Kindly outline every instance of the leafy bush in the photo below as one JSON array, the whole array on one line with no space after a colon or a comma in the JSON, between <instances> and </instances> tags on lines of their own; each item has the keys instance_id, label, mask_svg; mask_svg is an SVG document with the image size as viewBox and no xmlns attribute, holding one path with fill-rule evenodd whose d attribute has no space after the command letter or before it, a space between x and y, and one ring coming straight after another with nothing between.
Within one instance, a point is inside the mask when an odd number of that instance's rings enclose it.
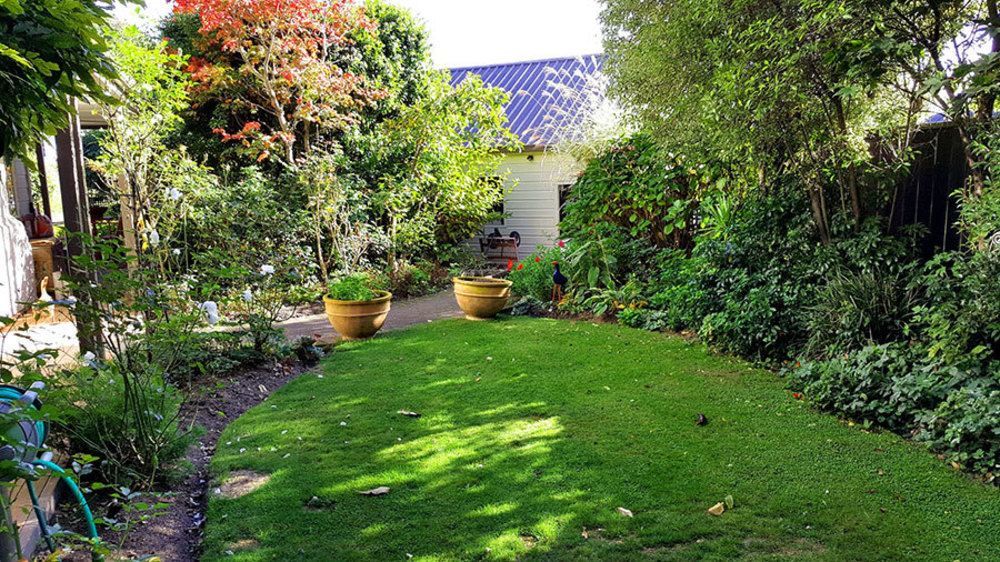
<instances>
[{"instance_id":1,"label":"leafy bush","mask_svg":"<svg viewBox=\"0 0 1000 562\"><path fill-rule=\"evenodd\" d=\"M695 222L695 194L713 180L703 166L695 167L686 165L682 159L666 153L645 134L641 133L621 141L600 156L590 161L571 191L565 207L565 217L560 226L562 234L572 240L595 240L623 234L656 247L683 247L689 244Z\"/></svg>"},{"instance_id":2,"label":"leafy bush","mask_svg":"<svg viewBox=\"0 0 1000 562\"><path fill-rule=\"evenodd\" d=\"M923 299L913 310L913 318L907 329L908 334L926 341L928 355L941 356L952 361L960 359L970 353L1000 360L1000 282L1000 250L989 250L968 255L943 253L931 258L913 282L913 286L923 292Z\"/></svg>"},{"instance_id":3,"label":"leafy bush","mask_svg":"<svg viewBox=\"0 0 1000 562\"><path fill-rule=\"evenodd\" d=\"M64 413L56 429L67 438L72 452L83 452L98 456L100 473L111 482L147 488L156 482L175 479L184 468L180 463L194 436L180 424L180 408L183 398L178 390L166 383L158 369L151 364L145 372L137 372L132 366L126 373L122 363L110 361L96 368L83 368L66 374L62 392L54 399Z\"/></svg>"},{"instance_id":4,"label":"leafy bush","mask_svg":"<svg viewBox=\"0 0 1000 562\"><path fill-rule=\"evenodd\" d=\"M663 251L658 255L654 269L656 275L650 282L647 290L650 294L649 299L649 306L659 312L657 323L663 322L663 327L675 330L696 329L702 324L704 317L711 312L713 307L708 298L706 290L701 281L701 276L706 264L702 259L689 257L682 251Z\"/></svg>"},{"instance_id":5,"label":"leafy bush","mask_svg":"<svg viewBox=\"0 0 1000 562\"><path fill-rule=\"evenodd\" d=\"M985 473L1000 470L1000 364L994 363L988 366L975 357L956 363L928 357L921 347L902 343L869 346L844 356L822 361L808 362L790 371L789 385L819 407L877 427L883 427L915 438L970 470Z\"/></svg>"},{"instance_id":6,"label":"leafy bush","mask_svg":"<svg viewBox=\"0 0 1000 562\"><path fill-rule=\"evenodd\" d=\"M532 298L538 301L546 302L551 301L553 284L554 262L560 262L562 271L568 277L573 278L564 268L564 250L559 247L546 248L540 246L534 252L524 259L516 263L512 261L508 264L509 274L508 279L513 283L512 292L519 296Z\"/></svg>"},{"instance_id":7,"label":"leafy bush","mask_svg":"<svg viewBox=\"0 0 1000 562\"><path fill-rule=\"evenodd\" d=\"M808 307L814 302L821 277L830 265L817 258L818 240L808 212L808 201L794 189L780 190L748 199L737 214L726 239L699 238L692 255L701 262L695 287L689 287L683 294L703 298L702 304L688 304L694 311L705 316L700 325L693 326L708 343L718 349L756 360L777 361L794 355L808 337Z\"/></svg>"},{"instance_id":8,"label":"leafy bush","mask_svg":"<svg viewBox=\"0 0 1000 562\"><path fill-rule=\"evenodd\" d=\"M651 331L659 331L672 328L669 316L669 312L662 310L635 308L625 308L618 313L618 319L621 324L631 327Z\"/></svg>"},{"instance_id":9,"label":"leafy bush","mask_svg":"<svg viewBox=\"0 0 1000 562\"><path fill-rule=\"evenodd\" d=\"M402 298L416 297L432 293L447 285L450 280L449 271L439 264L425 260L420 260L415 263L401 262L396 269L385 274L383 285L388 287L395 297Z\"/></svg>"},{"instance_id":10,"label":"leafy bush","mask_svg":"<svg viewBox=\"0 0 1000 562\"><path fill-rule=\"evenodd\" d=\"M603 316L616 315L626 310L640 309L646 304L641 295L642 288L637 279L632 278L622 286L615 288L593 288L580 291L573 295L574 303L581 309L600 317Z\"/></svg>"},{"instance_id":11,"label":"leafy bush","mask_svg":"<svg viewBox=\"0 0 1000 562\"><path fill-rule=\"evenodd\" d=\"M138 257L120 244L82 238L80 242L96 257L85 254L75 259L73 274L67 281L76 301L72 308L80 331L81 347L90 350L89 366L63 379L61 406L71 413L56 427L69 441L72 453L91 454L101 459L102 469L110 482L148 489L173 469L190 441L187 430L179 424L180 395L167 381L176 368L181 373L194 368L188 362L203 339L195 335L204 325L203 315L198 311L185 286L164 283L157 269L133 267ZM88 271L101 271L100 283L93 283Z\"/></svg>"},{"instance_id":12,"label":"leafy bush","mask_svg":"<svg viewBox=\"0 0 1000 562\"><path fill-rule=\"evenodd\" d=\"M790 385L801 392L821 408L842 413L853 419L884 427L905 427L913 422L912 399L896 390L893 382L911 374L911 364L919 358L919 353L915 353L904 344L894 343L869 346L846 357L839 357L826 361L806 362L792 372ZM928 387L926 393L934 392Z\"/></svg>"},{"instance_id":13,"label":"leafy bush","mask_svg":"<svg viewBox=\"0 0 1000 562\"><path fill-rule=\"evenodd\" d=\"M376 290L373 286L373 281L370 275L362 273L358 273L343 277L330 284L328 295L331 299L345 301L368 301L376 298Z\"/></svg>"}]
</instances>

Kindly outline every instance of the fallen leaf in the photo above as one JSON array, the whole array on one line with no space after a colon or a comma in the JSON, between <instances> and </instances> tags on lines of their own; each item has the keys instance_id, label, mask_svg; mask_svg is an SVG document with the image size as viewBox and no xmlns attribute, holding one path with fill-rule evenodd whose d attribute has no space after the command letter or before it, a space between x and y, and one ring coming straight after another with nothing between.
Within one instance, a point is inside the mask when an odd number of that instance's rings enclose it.
<instances>
[{"instance_id":1,"label":"fallen leaf","mask_svg":"<svg viewBox=\"0 0 1000 562\"><path fill-rule=\"evenodd\" d=\"M381 486L373 489L357 492L361 495L368 496L380 496L388 494L390 492L390 488L385 486Z\"/></svg>"},{"instance_id":2,"label":"fallen leaf","mask_svg":"<svg viewBox=\"0 0 1000 562\"><path fill-rule=\"evenodd\" d=\"M421 414L416 412L404 410L401 410L397 413L404 416L416 418L420 418Z\"/></svg>"},{"instance_id":3,"label":"fallen leaf","mask_svg":"<svg viewBox=\"0 0 1000 562\"><path fill-rule=\"evenodd\" d=\"M727 495L724 500L727 509L732 510L734 506L734 499L732 495Z\"/></svg>"},{"instance_id":4,"label":"fallen leaf","mask_svg":"<svg viewBox=\"0 0 1000 562\"><path fill-rule=\"evenodd\" d=\"M634 516L632 511L629 510L623 507L618 507L617 510L619 514L625 517L629 517L630 518Z\"/></svg>"},{"instance_id":5,"label":"fallen leaf","mask_svg":"<svg viewBox=\"0 0 1000 562\"><path fill-rule=\"evenodd\" d=\"M717 516L721 516L725 511L727 505L723 502L719 502L707 510L710 515Z\"/></svg>"}]
</instances>

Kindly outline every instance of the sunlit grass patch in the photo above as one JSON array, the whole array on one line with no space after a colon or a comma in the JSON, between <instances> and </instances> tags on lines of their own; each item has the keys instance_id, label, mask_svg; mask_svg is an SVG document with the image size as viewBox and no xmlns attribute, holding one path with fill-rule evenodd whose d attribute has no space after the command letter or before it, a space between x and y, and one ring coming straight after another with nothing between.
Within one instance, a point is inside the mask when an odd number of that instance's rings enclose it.
<instances>
[{"instance_id":1,"label":"sunlit grass patch","mask_svg":"<svg viewBox=\"0 0 1000 562\"><path fill-rule=\"evenodd\" d=\"M891 435L870 433L809 409L785 393L778 378L685 341L614 326L544 320L511 319L494 322L443 321L340 348L323 365L324 378L306 374L228 427L212 465L218 475L239 470L271 475L266 485L238 498L211 500L205 544L205 560L368 560L661 559L990 560L1000 547L1000 493L951 471L923 449ZM715 518L705 510L732 495L734 508ZM226 554L227 546L253 536L257 547ZM358 494L384 486L391 490L382 496ZM698 412L709 417L706 427L694 424ZM401 410L419 413L420 417L401 416Z\"/></svg>"}]
</instances>

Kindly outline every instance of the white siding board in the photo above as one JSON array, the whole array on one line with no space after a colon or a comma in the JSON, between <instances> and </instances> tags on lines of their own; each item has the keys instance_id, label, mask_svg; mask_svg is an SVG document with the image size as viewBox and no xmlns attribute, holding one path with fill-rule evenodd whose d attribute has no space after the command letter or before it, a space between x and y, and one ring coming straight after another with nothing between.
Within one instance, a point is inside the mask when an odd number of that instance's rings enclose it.
<instances>
[{"instance_id":1,"label":"white siding board","mask_svg":"<svg viewBox=\"0 0 1000 562\"><path fill-rule=\"evenodd\" d=\"M506 193L504 201L505 211L508 215L503 224L491 223L485 227L487 233L498 227L504 235L516 230L521 235L522 243L518 253L521 257L526 256L538 246L552 246L559 238L558 226L559 212L558 185L575 183L579 168L570 156L540 151L506 154L499 167L499 173L506 175ZM473 247L478 250L478 245L473 241Z\"/></svg>"}]
</instances>

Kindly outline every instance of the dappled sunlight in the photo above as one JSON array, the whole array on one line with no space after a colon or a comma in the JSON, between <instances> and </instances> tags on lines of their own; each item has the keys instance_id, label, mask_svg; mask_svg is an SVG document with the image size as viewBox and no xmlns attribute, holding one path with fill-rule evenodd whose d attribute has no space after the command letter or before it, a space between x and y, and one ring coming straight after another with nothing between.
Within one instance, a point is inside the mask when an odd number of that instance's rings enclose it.
<instances>
[{"instance_id":1,"label":"dappled sunlight","mask_svg":"<svg viewBox=\"0 0 1000 562\"><path fill-rule=\"evenodd\" d=\"M658 336L614 327L524 320L501 324L437 323L391 335L377 345L353 344L349 352L330 357L320 379L313 373L295 382L231 426L220 445L214 471L248 470L272 476L266 485L237 499L212 501L208 538L214 556L226 544L249 538L260 542L256 552L302 552L302 559L327 560L332 550L346 558L456 560L695 558L728 559L750 554L784 552L745 538L777 533L767 545L813 541L834 553L860 537L871 544L886 537L884 521L892 521L894 532L933 533L933 527L912 520L891 494L921 498L903 475L927 455L893 443L891 437L860 433L792 402L774 379L754 376L739 384L716 373L743 370L722 359L711 373L713 358L702 349ZM737 506L720 519L706 514L706 509L732 493ZM621 342L622 354L578 354L576 350L598 349ZM880 519L843 521L860 506ZM511 325L543 333L526 341ZM846 461L865 468L866 474L844 473ZM700 411L712 421L702 428L693 422ZM381 487L390 491L374 498L360 493ZM948 475L933 473L939 487ZM970 491L950 486L959 496Z\"/></svg>"},{"instance_id":2,"label":"dappled sunlight","mask_svg":"<svg viewBox=\"0 0 1000 562\"><path fill-rule=\"evenodd\" d=\"M500 502L496 503L491 503L477 508L469 512L469 516L474 517L494 517L510 513L516 510L518 506L518 504L514 502Z\"/></svg>"},{"instance_id":3,"label":"dappled sunlight","mask_svg":"<svg viewBox=\"0 0 1000 562\"><path fill-rule=\"evenodd\" d=\"M550 449L543 443L557 437L561 430L557 417L533 421L521 420L503 423L499 422L480 425L447 432L436 433L382 450L377 455L382 458L412 463L412 468L419 474L435 474L453 470L458 465L477 460L481 463L506 461L511 456L526 457L548 453Z\"/></svg>"}]
</instances>

